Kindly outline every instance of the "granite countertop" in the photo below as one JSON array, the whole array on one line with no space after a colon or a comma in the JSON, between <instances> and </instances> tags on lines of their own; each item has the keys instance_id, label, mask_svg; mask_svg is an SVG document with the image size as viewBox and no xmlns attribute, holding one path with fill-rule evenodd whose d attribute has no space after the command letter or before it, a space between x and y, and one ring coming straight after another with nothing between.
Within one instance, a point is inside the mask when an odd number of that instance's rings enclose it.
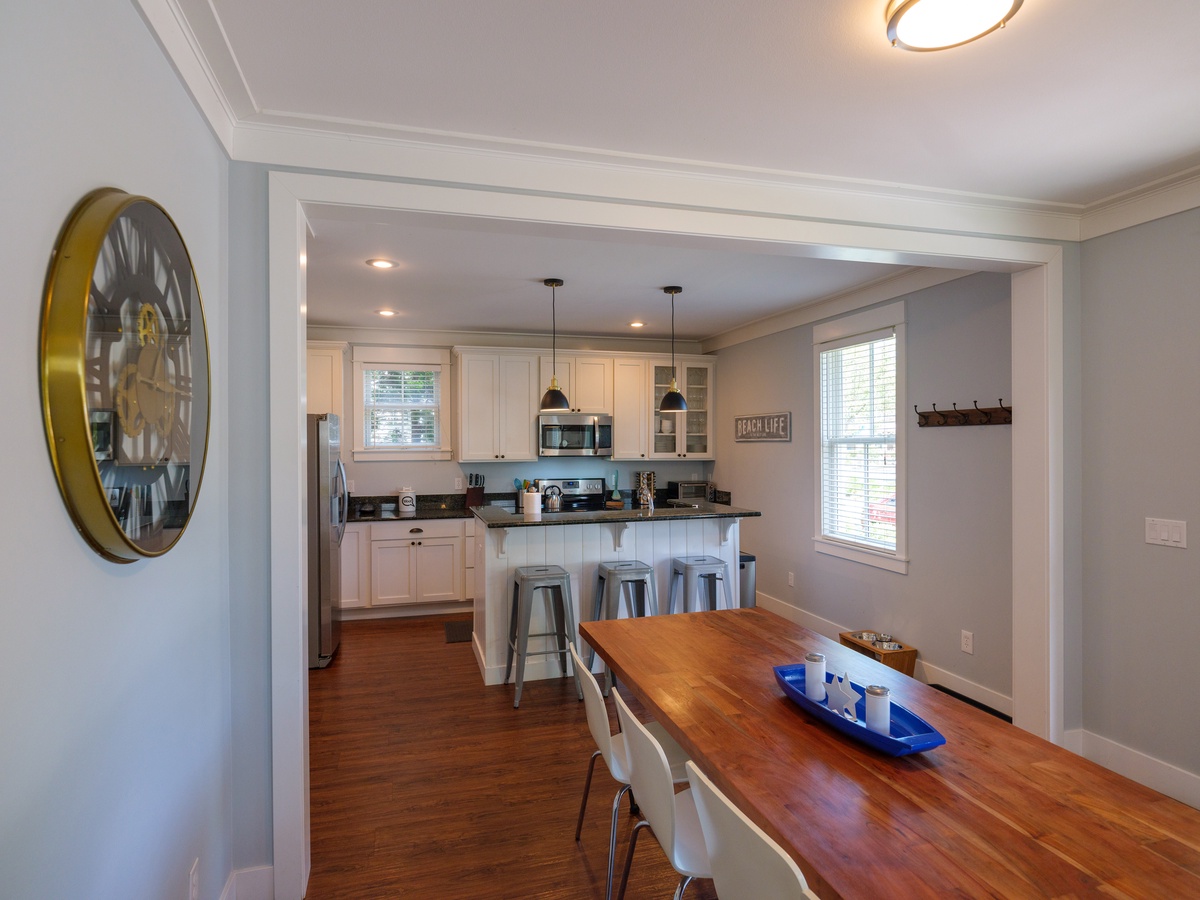
<instances>
[{"instance_id":1,"label":"granite countertop","mask_svg":"<svg viewBox=\"0 0 1200 900\"><path fill-rule=\"evenodd\" d=\"M702 501L689 501L687 506L657 505L652 509L633 508L562 512L542 512L539 518L526 518L523 513L516 513L498 506L474 507L470 511L489 528L531 527L557 525L607 523L634 523L648 521L703 518L736 518L761 516L761 512Z\"/></svg>"},{"instance_id":2,"label":"granite countertop","mask_svg":"<svg viewBox=\"0 0 1200 900\"><path fill-rule=\"evenodd\" d=\"M408 521L414 519L444 519L469 518L472 514L471 509L465 506L465 494L417 495L416 514L402 517L398 515L398 495L368 496L351 496L348 523L391 521Z\"/></svg>"}]
</instances>

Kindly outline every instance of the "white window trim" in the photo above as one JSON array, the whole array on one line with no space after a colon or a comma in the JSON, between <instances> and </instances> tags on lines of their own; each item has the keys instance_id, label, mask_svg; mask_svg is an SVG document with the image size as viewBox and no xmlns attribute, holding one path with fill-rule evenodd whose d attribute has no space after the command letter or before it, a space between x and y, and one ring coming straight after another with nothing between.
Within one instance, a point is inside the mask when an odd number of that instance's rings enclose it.
<instances>
[{"instance_id":1,"label":"white window trim","mask_svg":"<svg viewBox=\"0 0 1200 900\"><path fill-rule=\"evenodd\" d=\"M815 481L814 502L814 549L818 553L852 561L900 574L908 573L907 536L906 469L907 463L905 419L903 413L906 408L906 348L904 314L904 302L900 301L815 325L813 331ZM896 404L897 416L895 445L897 456L896 485L896 551L891 552L831 538L822 534L822 511L821 391L820 352L829 344L864 335L884 329L894 329L896 334Z\"/></svg>"},{"instance_id":2,"label":"white window trim","mask_svg":"<svg viewBox=\"0 0 1200 900\"><path fill-rule=\"evenodd\" d=\"M431 461L450 460L452 456L451 414L447 400L450 374L450 351L430 348L364 346L353 346L352 355L354 419L352 425L352 455L355 462L374 461ZM362 387L362 369L380 365L425 366L440 368L438 408L440 442L438 448L411 450L365 448L363 439L364 403Z\"/></svg>"}]
</instances>

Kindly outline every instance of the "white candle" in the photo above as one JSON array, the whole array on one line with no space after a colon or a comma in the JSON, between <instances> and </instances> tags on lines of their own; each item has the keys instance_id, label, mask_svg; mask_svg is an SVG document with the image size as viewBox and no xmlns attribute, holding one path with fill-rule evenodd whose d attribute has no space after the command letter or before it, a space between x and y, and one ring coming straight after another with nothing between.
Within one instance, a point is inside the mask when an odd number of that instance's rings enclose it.
<instances>
[{"instance_id":1,"label":"white candle","mask_svg":"<svg viewBox=\"0 0 1200 900\"><path fill-rule=\"evenodd\" d=\"M869 730L885 735L890 735L890 691L888 687L877 685L869 685L866 689L866 725Z\"/></svg>"},{"instance_id":2,"label":"white candle","mask_svg":"<svg viewBox=\"0 0 1200 900\"><path fill-rule=\"evenodd\" d=\"M815 702L823 701L826 696L826 662L824 654L813 652L808 652L805 658L805 693L807 697Z\"/></svg>"}]
</instances>

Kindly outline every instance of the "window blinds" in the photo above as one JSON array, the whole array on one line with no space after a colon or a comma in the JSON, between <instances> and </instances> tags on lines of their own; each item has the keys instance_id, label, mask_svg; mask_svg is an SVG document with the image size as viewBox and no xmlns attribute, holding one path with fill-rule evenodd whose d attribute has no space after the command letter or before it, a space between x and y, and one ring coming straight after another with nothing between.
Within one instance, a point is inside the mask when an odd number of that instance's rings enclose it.
<instances>
[{"instance_id":1,"label":"window blinds","mask_svg":"<svg viewBox=\"0 0 1200 900\"><path fill-rule=\"evenodd\" d=\"M831 343L820 351L821 453L821 529L823 537L859 544L878 550L896 552L896 497L897 485L896 450L897 342L893 329Z\"/></svg>"},{"instance_id":2,"label":"window blinds","mask_svg":"<svg viewBox=\"0 0 1200 900\"><path fill-rule=\"evenodd\" d=\"M439 407L440 401L440 368L389 368L363 368L363 404L364 448L376 448L436 447L440 445Z\"/></svg>"}]
</instances>

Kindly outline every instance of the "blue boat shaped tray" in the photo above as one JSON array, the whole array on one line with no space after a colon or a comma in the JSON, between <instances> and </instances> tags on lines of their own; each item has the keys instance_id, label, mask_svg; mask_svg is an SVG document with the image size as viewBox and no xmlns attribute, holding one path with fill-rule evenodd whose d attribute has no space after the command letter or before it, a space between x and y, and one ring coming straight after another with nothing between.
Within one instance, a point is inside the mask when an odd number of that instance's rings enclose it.
<instances>
[{"instance_id":1,"label":"blue boat shaped tray","mask_svg":"<svg viewBox=\"0 0 1200 900\"><path fill-rule=\"evenodd\" d=\"M805 664L774 666L775 678L787 696L808 713L854 739L892 756L902 756L931 749L946 743L944 736L922 719L893 701L890 705L891 716L890 735L884 735L868 729L865 722L865 689L853 681L848 684L861 695L855 707L856 717L855 721L828 707L826 701L813 701L805 695ZM832 683L834 674L826 672L826 684Z\"/></svg>"}]
</instances>

